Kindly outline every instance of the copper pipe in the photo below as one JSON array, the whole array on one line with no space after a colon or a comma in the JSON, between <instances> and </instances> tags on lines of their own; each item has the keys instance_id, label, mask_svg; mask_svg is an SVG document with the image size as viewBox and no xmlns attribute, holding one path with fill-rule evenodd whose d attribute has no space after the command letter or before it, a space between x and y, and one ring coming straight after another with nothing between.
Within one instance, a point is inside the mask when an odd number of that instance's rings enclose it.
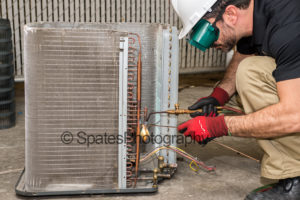
<instances>
[{"instance_id":1,"label":"copper pipe","mask_svg":"<svg viewBox=\"0 0 300 200\"><path fill-rule=\"evenodd\" d=\"M136 42L135 38L131 37L128 37L129 43L130 44L135 44L135 40Z\"/></svg>"},{"instance_id":2,"label":"copper pipe","mask_svg":"<svg viewBox=\"0 0 300 200\"><path fill-rule=\"evenodd\" d=\"M128 109L128 116L127 114L128 118L130 118L135 117L136 119L137 113L136 115L135 111L132 111Z\"/></svg>"},{"instance_id":3,"label":"copper pipe","mask_svg":"<svg viewBox=\"0 0 300 200\"><path fill-rule=\"evenodd\" d=\"M132 122L133 120L133 122L138 120L134 118L129 118L126 120ZM137 124L137 123L138 122L134 123Z\"/></svg>"},{"instance_id":4,"label":"copper pipe","mask_svg":"<svg viewBox=\"0 0 300 200\"><path fill-rule=\"evenodd\" d=\"M202 109L194 110L188 110L180 109L176 109L174 110L170 110L158 112L153 112L148 115L147 121L149 121L149 120L151 116L151 115L156 114L173 114L177 115L182 114L191 114L197 112L202 112ZM223 112L219 110L216 112L221 113ZM219 109L219 107L216 108Z\"/></svg>"},{"instance_id":5,"label":"copper pipe","mask_svg":"<svg viewBox=\"0 0 300 200\"><path fill-rule=\"evenodd\" d=\"M129 121L131 125L137 125L138 122L137 121L136 116L135 118L129 117L131 118L127 118L127 121Z\"/></svg>"},{"instance_id":6,"label":"copper pipe","mask_svg":"<svg viewBox=\"0 0 300 200\"><path fill-rule=\"evenodd\" d=\"M202 109L194 110L179 109L179 105L177 104L175 104L175 110L170 110L158 112L154 112L150 113L146 121L149 121L151 115L156 114L161 114L165 113L166 114L173 114L177 115L182 114L191 114L197 112L202 112ZM233 108L226 106L218 106L217 108L216 106L217 112L218 113L223 113L225 109L226 110L231 111L236 113L239 114L243 115L244 113L243 111Z\"/></svg>"},{"instance_id":7,"label":"copper pipe","mask_svg":"<svg viewBox=\"0 0 300 200\"><path fill-rule=\"evenodd\" d=\"M127 162L127 167L133 167L133 164L131 162Z\"/></svg>"},{"instance_id":8,"label":"copper pipe","mask_svg":"<svg viewBox=\"0 0 300 200\"><path fill-rule=\"evenodd\" d=\"M137 178L137 180L153 180L153 178L148 177L150 178L148 178L145 177L141 178Z\"/></svg>"},{"instance_id":9,"label":"copper pipe","mask_svg":"<svg viewBox=\"0 0 300 200\"><path fill-rule=\"evenodd\" d=\"M127 130L130 132L134 132L133 128L132 127L128 127Z\"/></svg>"},{"instance_id":10,"label":"copper pipe","mask_svg":"<svg viewBox=\"0 0 300 200\"><path fill-rule=\"evenodd\" d=\"M134 141L134 139L130 136L127 136L126 138L128 143L129 142L130 143Z\"/></svg>"},{"instance_id":11,"label":"copper pipe","mask_svg":"<svg viewBox=\"0 0 300 200\"><path fill-rule=\"evenodd\" d=\"M144 109L144 121L146 121L148 112L148 108L146 106Z\"/></svg>"},{"instance_id":12,"label":"copper pipe","mask_svg":"<svg viewBox=\"0 0 300 200\"><path fill-rule=\"evenodd\" d=\"M139 35L135 33L132 33L133 36L134 34L137 38L139 43L138 64L137 62L137 121L136 138L136 158L135 177L134 186L136 186L137 178L138 174L139 162L140 151L139 153L140 131L140 121L141 103L141 76L142 64L141 59L142 53L141 55L142 50L141 39Z\"/></svg>"},{"instance_id":13,"label":"copper pipe","mask_svg":"<svg viewBox=\"0 0 300 200\"><path fill-rule=\"evenodd\" d=\"M130 156L134 156L135 158L136 154L137 153L129 153L126 155Z\"/></svg>"},{"instance_id":14,"label":"copper pipe","mask_svg":"<svg viewBox=\"0 0 300 200\"><path fill-rule=\"evenodd\" d=\"M252 157L233 148L221 143L217 141L213 140L212 142L213 142L223 147L239 154L245 157L255 161L259 163L261 162L259 160Z\"/></svg>"},{"instance_id":15,"label":"copper pipe","mask_svg":"<svg viewBox=\"0 0 300 200\"><path fill-rule=\"evenodd\" d=\"M129 110L132 112L137 112L137 110ZM146 113L143 111L141 111L141 113ZM128 105L128 107L129 107L129 106Z\"/></svg>"},{"instance_id":16,"label":"copper pipe","mask_svg":"<svg viewBox=\"0 0 300 200\"><path fill-rule=\"evenodd\" d=\"M126 185L128 186L126 187L132 187L133 185L133 180L131 179L127 179Z\"/></svg>"},{"instance_id":17,"label":"copper pipe","mask_svg":"<svg viewBox=\"0 0 300 200\"><path fill-rule=\"evenodd\" d=\"M129 107L128 109L128 115L133 115L137 116L136 111L134 110L129 110Z\"/></svg>"},{"instance_id":18,"label":"copper pipe","mask_svg":"<svg viewBox=\"0 0 300 200\"><path fill-rule=\"evenodd\" d=\"M131 91L134 89L134 85L132 83L128 83L128 90L132 90Z\"/></svg>"},{"instance_id":19,"label":"copper pipe","mask_svg":"<svg viewBox=\"0 0 300 200\"><path fill-rule=\"evenodd\" d=\"M128 92L128 99L132 99L133 97L133 92Z\"/></svg>"},{"instance_id":20,"label":"copper pipe","mask_svg":"<svg viewBox=\"0 0 300 200\"><path fill-rule=\"evenodd\" d=\"M134 63L135 61L135 57L129 56L128 57L128 62L130 62Z\"/></svg>"},{"instance_id":21,"label":"copper pipe","mask_svg":"<svg viewBox=\"0 0 300 200\"><path fill-rule=\"evenodd\" d=\"M134 149L133 145L134 139L130 134L134 134L135 132L136 123L136 116L135 111L131 111L132 109L136 110L137 105L136 107L137 102L134 98L134 94L133 92L135 88L135 84L131 82L133 82L135 78L134 70L128 70L128 87L127 91L128 105L127 115L128 113L127 121L134 122L135 122L135 123L127 123L128 127L127 129L129 133L126 138L128 140L126 141L127 147L127 165L126 169L127 177L127 187L132 187L133 183L132 177L133 173L132 174L133 163L136 158L136 154L132 152ZM134 56L136 49L132 47L129 47L130 50L128 58L128 62L131 63L135 63L136 60ZM130 44L134 44L136 39L132 38L130 40ZM137 65L133 64L129 64L128 67L137 67Z\"/></svg>"},{"instance_id":22,"label":"copper pipe","mask_svg":"<svg viewBox=\"0 0 300 200\"><path fill-rule=\"evenodd\" d=\"M127 108L128 106L128 112L130 112L130 114L136 113L137 111L137 105L135 103L129 102Z\"/></svg>"},{"instance_id":23,"label":"copper pipe","mask_svg":"<svg viewBox=\"0 0 300 200\"><path fill-rule=\"evenodd\" d=\"M129 47L128 52L128 54L135 54L136 50L137 49L133 47Z\"/></svg>"},{"instance_id":24,"label":"copper pipe","mask_svg":"<svg viewBox=\"0 0 300 200\"><path fill-rule=\"evenodd\" d=\"M130 73L129 75L128 73L128 81L133 81L135 76L135 75Z\"/></svg>"},{"instance_id":25,"label":"copper pipe","mask_svg":"<svg viewBox=\"0 0 300 200\"><path fill-rule=\"evenodd\" d=\"M146 125L149 127L153 126L156 127L172 128L176 128L177 130L177 127L175 126L169 126L161 125L151 124Z\"/></svg>"},{"instance_id":26,"label":"copper pipe","mask_svg":"<svg viewBox=\"0 0 300 200\"><path fill-rule=\"evenodd\" d=\"M131 46L127 47L131 50L135 50L136 52L137 48Z\"/></svg>"},{"instance_id":27,"label":"copper pipe","mask_svg":"<svg viewBox=\"0 0 300 200\"><path fill-rule=\"evenodd\" d=\"M127 150L131 152L133 151L133 146L128 144L127 145Z\"/></svg>"},{"instance_id":28,"label":"copper pipe","mask_svg":"<svg viewBox=\"0 0 300 200\"><path fill-rule=\"evenodd\" d=\"M131 117L136 117L138 115L136 114L129 114L126 116Z\"/></svg>"},{"instance_id":29,"label":"copper pipe","mask_svg":"<svg viewBox=\"0 0 300 200\"><path fill-rule=\"evenodd\" d=\"M131 177L133 174L131 171L128 171L126 172L127 176Z\"/></svg>"},{"instance_id":30,"label":"copper pipe","mask_svg":"<svg viewBox=\"0 0 300 200\"><path fill-rule=\"evenodd\" d=\"M138 125L138 123L128 123L128 125Z\"/></svg>"},{"instance_id":31,"label":"copper pipe","mask_svg":"<svg viewBox=\"0 0 300 200\"><path fill-rule=\"evenodd\" d=\"M137 171L139 163L139 144L140 126L141 100L141 44L140 35L133 33L134 37L129 37L129 44L133 46L136 42L137 37L139 44L139 49L135 47L131 46L128 47L128 60L129 64L128 75L128 94L127 108L128 106L127 115L127 121L131 123L127 123L128 128L127 130L132 134L136 133L136 138L137 140L136 145L136 149L135 153L132 153L134 147L132 143L134 142L134 138L129 135L127 137L128 159L129 159L128 163L132 163L127 166L128 180L128 186L132 185L132 173L131 168L133 167L132 162L136 162L136 169L134 181L134 186L136 186L137 176ZM136 98L134 98L134 90L136 93ZM138 62L136 57L138 51ZM137 74L137 78L135 78L135 73ZM137 83L133 83L134 80Z\"/></svg>"},{"instance_id":32,"label":"copper pipe","mask_svg":"<svg viewBox=\"0 0 300 200\"><path fill-rule=\"evenodd\" d=\"M171 174L157 174L158 179L159 178L170 179L171 178Z\"/></svg>"}]
</instances>

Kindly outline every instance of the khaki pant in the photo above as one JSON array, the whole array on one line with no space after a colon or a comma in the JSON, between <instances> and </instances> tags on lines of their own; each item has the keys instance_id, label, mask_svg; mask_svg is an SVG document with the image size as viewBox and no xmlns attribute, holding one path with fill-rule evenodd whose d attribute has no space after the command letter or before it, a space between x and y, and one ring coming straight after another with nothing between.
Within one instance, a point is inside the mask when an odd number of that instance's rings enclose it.
<instances>
[{"instance_id":1,"label":"khaki pant","mask_svg":"<svg viewBox=\"0 0 300 200\"><path fill-rule=\"evenodd\" d=\"M276 66L274 59L269 57L254 56L244 59L239 65L236 76L236 81L237 91L244 111L248 114L277 103L279 101L277 92L276 83L272 73ZM300 132L283 137L271 139L259 139L257 140L259 144L264 151L261 167L261 175L266 178L273 179L282 179L300 176Z\"/></svg>"}]
</instances>

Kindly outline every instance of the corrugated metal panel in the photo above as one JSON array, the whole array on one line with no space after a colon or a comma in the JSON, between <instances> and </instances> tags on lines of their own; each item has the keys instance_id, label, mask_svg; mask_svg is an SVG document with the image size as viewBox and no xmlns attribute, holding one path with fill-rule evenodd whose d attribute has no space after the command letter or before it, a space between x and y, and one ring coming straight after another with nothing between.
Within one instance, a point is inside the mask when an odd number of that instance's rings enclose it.
<instances>
[{"instance_id":1,"label":"corrugated metal panel","mask_svg":"<svg viewBox=\"0 0 300 200\"><path fill-rule=\"evenodd\" d=\"M182 26L172 7L169 0L87 0L42 0L38 1L34 0L0 0L0 17L5 18L10 18L12 27L14 46L16 74L17 79L23 77L23 60L22 55L23 45L22 32L24 24L32 22L42 21L89 22L131 22L154 23L167 23L175 26L179 29ZM221 70L225 70L226 54L214 49L208 51L204 53L190 46L185 40L180 40L181 53L180 64L180 73L190 73Z\"/></svg>"},{"instance_id":2,"label":"corrugated metal panel","mask_svg":"<svg viewBox=\"0 0 300 200\"><path fill-rule=\"evenodd\" d=\"M127 73L123 73L127 67L127 58L132 58L127 70L132 70L137 60L132 59L138 52L131 49L129 57L125 52L123 62L121 54L129 47L119 46L120 36L128 36L122 30L136 33L140 35L143 48L142 65L142 87L141 108L147 107L149 112L173 108L178 99L178 33L176 27L155 24L123 23L83 23L34 23L26 26L25 37L25 58L26 120L26 136L25 183L26 191L42 192L47 191L68 191L81 189L113 189L117 187L117 178L119 179L119 187L125 188L126 180L126 163L121 164L120 159L126 157L126 153L120 147L124 144L119 144L119 155L118 166L116 159L117 147L110 143L103 145L92 144L87 147L78 134L84 132L97 138L105 133L116 136L119 122L119 135L125 136L126 128L126 122L133 123L126 114L121 116L120 110L127 113L127 99L123 91L127 91ZM152 117L148 123L161 123L161 125L175 126L177 122L177 116L158 115ZM148 130L155 135L171 136L177 133L175 129L152 127ZM142 144L140 150L141 155L153 149L153 145L176 145L173 140L167 141L160 143ZM172 152L165 153L165 161L172 164L176 163L176 155ZM138 49L138 45L129 34L130 46ZM123 67L117 65L122 63L126 63ZM147 164L156 166L155 162ZM121 38L122 43L127 39ZM68 140L71 136L74 140ZM145 187L143 182L140 186ZM124 166L122 170L119 166ZM122 78L126 79L123 83ZM119 111L119 115L115 112ZM130 89L135 94L134 90Z\"/></svg>"},{"instance_id":3,"label":"corrugated metal panel","mask_svg":"<svg viewBox=\"0 0 300 200\"><path fill-rule=\"evenodd\" d=\"M85 189L106 189L117 188L118 168L117 162L118 158L118 144L114 142L101 145L83 145L82 140L88 135L93 135L94 139L104 138L106 134L117 137L118 133L119 115L119 69L120 37L128 34L117 32L75 28L57 28L48 26L34 25L26 28L25 39L25 46L26 52L25 56L26 120L26 170L25 174L26 188L30 191L66 191L80 188ZM60 139L62 135L74 138L75 142L67 143Z\"/></svg>"}]
</instances>

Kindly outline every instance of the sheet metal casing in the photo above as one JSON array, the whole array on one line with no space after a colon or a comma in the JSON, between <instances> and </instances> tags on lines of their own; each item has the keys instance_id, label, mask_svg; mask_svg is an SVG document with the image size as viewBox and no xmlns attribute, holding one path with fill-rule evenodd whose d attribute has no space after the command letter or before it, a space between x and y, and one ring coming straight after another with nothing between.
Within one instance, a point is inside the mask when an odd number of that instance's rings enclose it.
<instances>
[{"instance_id":1,"label":"sheet metal casing","mask_svg":"<svg viewBox=\"0 0 300 200\"><path fill-rule=\"evenodd\" d=\"M68 23L36 23L25 27L25 99L26 114L25 118L26 140L25 166L26 168L24 182L26 191L35 192L97 190L126 189L124 182L126 177L120 178L121 174L126 174L124 170L124 153L121 155L125 147L116 144L109 146L97 145L86 148L81 145L63 144L61 140L61 135L66 132L71 132L75 142L77 132L89 130L88 134L104 134L104 129L114 135L123 135L125 128L126 108L120 105L126 105L126 96L120 96L120 89L124 92L127 88L125 79L121 80L120 71L126 78L126 70L122 71L121 66L126 68L126 64L121 64L121 48L126 49L126 43L119 42L127 40L128 35L125 31L140 34L142 41L142 108L147 107L149 111L158 111L166 108L174 110L174 105L177 101L178 81L178 41L176 28L165 25L155 24L104 24L92 23L88 24ZM87 162L83 163L82 171L73 171L62 166L70 164L70 155L79 158L89 158ZM159 122L157 124L176 126L177 120L175 116L162 116L154 116L149 123ZM172 129L153 128L149 130L155 135L176 135L176 130ZM84 104L77 104L81 101L85 101L86 108L93 107L89 112L77 113L76 109ZM166 157L166 162L176 163L176 157L174 153L162 152ZM165 144L143 144L142 153ZM109 111L114 111L111 117L116 120L98 124L101 119L105 120ZM61 48L66 44L76 44L84 55L76 55L76 45L72 45L65 49ZM64 123L59 122L59 113L65 113L60 108L67 108L67 116L63 117ZM56 158L51 160L56 168L50 168L48 163L42 163L50 158ZM93 65L89 66L81 62L85 59L92 59ZM96 85L104 83L115 85L100 89ZM55 64L60 62L60 56L66 56L61 60L62 68ZM110 164L106 166L102 165L104 158ZM52 44L57 44L58 49L49 48ZM79 169L80 161L72 165ZM107 101L104 106L99 105L101 101ZM55 92L45 97L45 92ZM96 93L105 91L108 93L100 95ZM81 88L85 83L89 87ZM61 175L71 173L69 177ZM113 53L108 53L109 47ZM86 116L82 122L81 116ZM72 153L64 157L65 153ZM165 93L171 96L164 97ZM42 165L46 166L44 172ZM78 68L73 67L78 63ZM101 78L107 81L101 82ZM69 92L74 96L68 96ZM91 171L91 177L87 176ZM60 158L59 162L54 160ZM107 179L103 178L108 174ZM58 53L59 49L63 53ZM73 122L68 124L68 120Z\"/></svg>"}]
</instances>

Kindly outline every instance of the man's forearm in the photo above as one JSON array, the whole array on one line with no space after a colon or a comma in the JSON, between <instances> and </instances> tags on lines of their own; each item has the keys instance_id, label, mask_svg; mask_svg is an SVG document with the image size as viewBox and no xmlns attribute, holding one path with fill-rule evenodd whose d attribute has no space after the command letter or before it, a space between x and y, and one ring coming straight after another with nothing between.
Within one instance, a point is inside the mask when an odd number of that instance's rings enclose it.
<instances>
[{"instance_id":1,"label":"man's forearm","mask_svg":"<svg viewBox=\"0 0 300 200\"><path fill-rule=\"evenodd\" d=\"M300 132L299 113L294 110L288 108L284 105L282 103L278 103L265 108L259 111L243 116L226 116L225 119L226 124L233 136L245 137L260 138L270 138L279 137L287 135L291 133Z\"/></svg>"},{"instance_id":2,"label":"man's forearm","mask_svg":"<svg viewBox=\"0 0 300 200\"><path fill-rule=\"evenodd\" d=\"M220 87L223 89L231 96L236 92L236 72L238 67L240 63L244 58L249 57L249 55L244 55L237 52L236 52L233 57L227 69L223 79L219 84L218 87Z\"/></svg>"},{"instance_id":3,"label":"man's forearm","mask_svg":"<svg viewBox=\"0 0 300 200\"><path fill-rule=\"evenodd\" d=\"M225 117L225 122L227 126L234 136L246 137L263 138L271 138L283 136L288 135L294 133L300 132L300 108L297 106L300 101L300 93L299 88L300 82L300 78L296 78L298 79L294 79L278 82L277 85L277 91L278 95L279 103L271 105L253 113L243 116L239 116Z\"/></svg>"}]
</instances>

